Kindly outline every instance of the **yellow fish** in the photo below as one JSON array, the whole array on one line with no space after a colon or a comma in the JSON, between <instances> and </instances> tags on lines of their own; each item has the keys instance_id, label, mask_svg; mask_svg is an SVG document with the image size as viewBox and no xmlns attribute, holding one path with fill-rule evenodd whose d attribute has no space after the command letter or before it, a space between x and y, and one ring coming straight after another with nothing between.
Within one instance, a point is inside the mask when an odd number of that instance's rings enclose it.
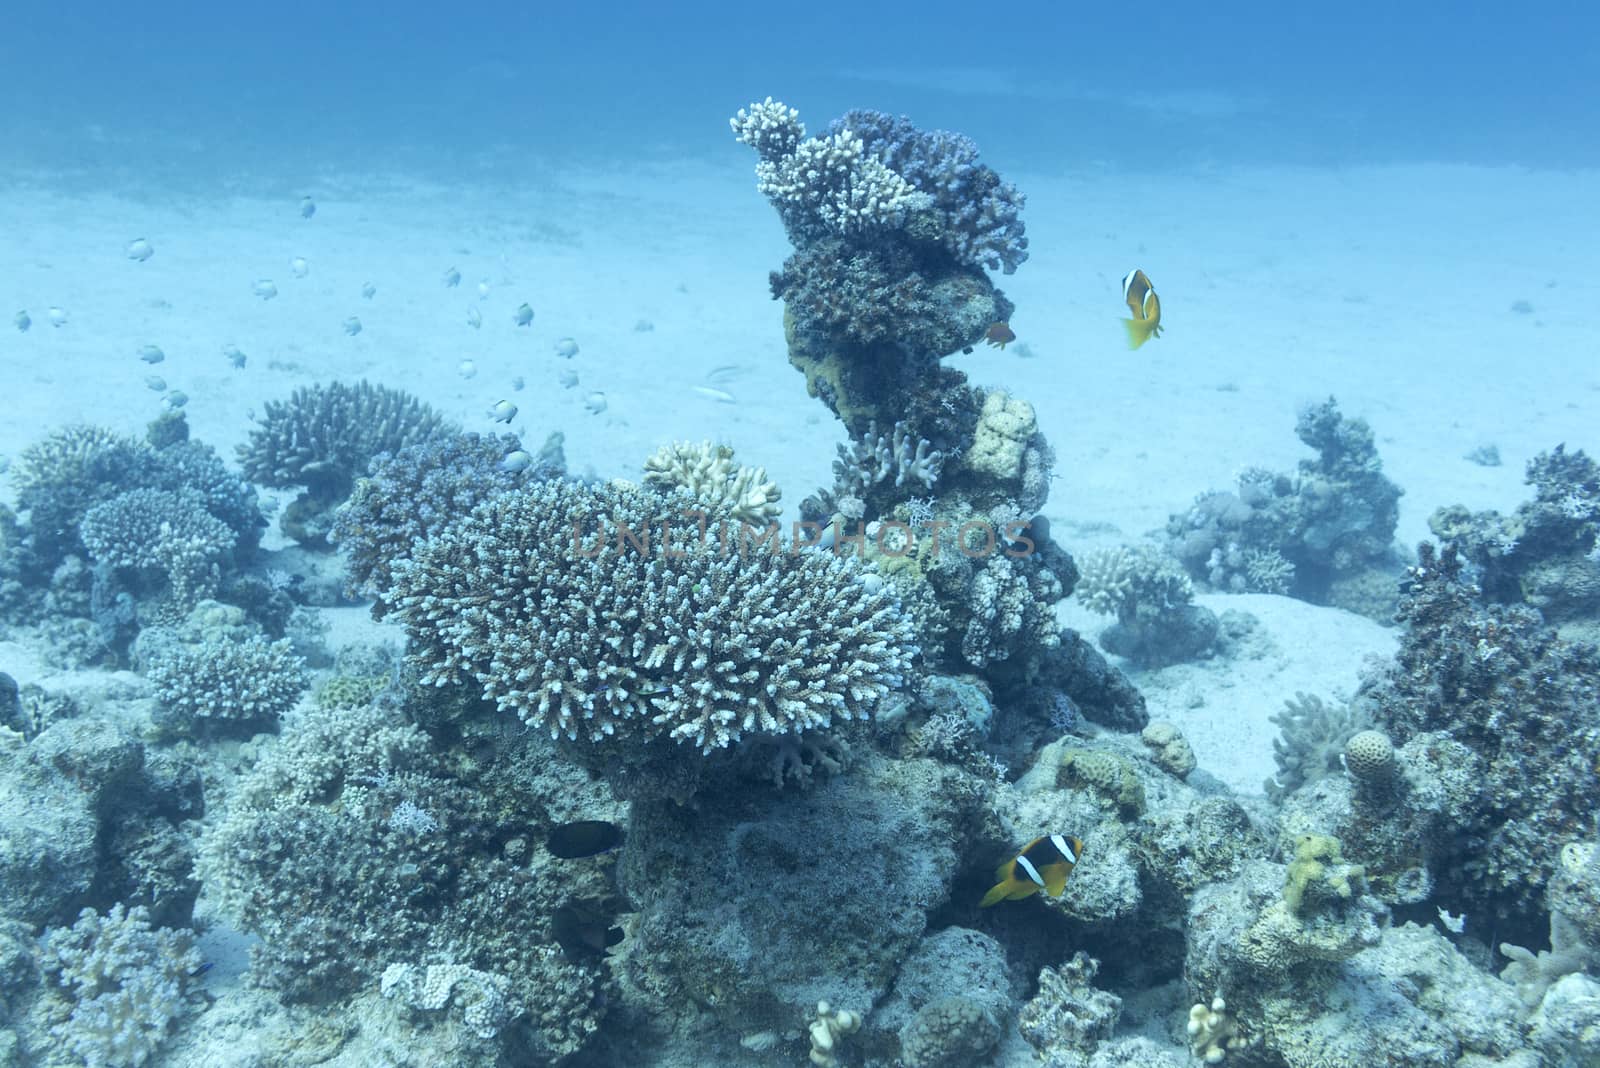
<instances>
[{"instance_id":1,"label":"yellow fish","mask_svg":"<svg viewBox=\"0 0 1600 1068\"><path fill-rule=\"evenodd\" d=\"M1137 349L1146 341L1153 337L1159 337L1161 330L1161 312L1159 299L1147 275L1141 269L1135 269L1125 276L1122 284L1124 300L1133 318L1122 320L1127 331L1130 349Z\"/></svg>"},{"instance_id":2,"label":"yellow fish","mask_svg":"<svg viewBox=\"0 0 1600 1068\"><path fill-rule=\"evenodd\" d=\"M982 899L979 907L989 907L1003 900L1022 900L1042 890L1052 897L1059 897L1084 847L1082 841L1074 837L1054 834L1034 839L1026 844L1017 856L997 868L996 877L999 881Z\"/></svg>"}]
</instances>

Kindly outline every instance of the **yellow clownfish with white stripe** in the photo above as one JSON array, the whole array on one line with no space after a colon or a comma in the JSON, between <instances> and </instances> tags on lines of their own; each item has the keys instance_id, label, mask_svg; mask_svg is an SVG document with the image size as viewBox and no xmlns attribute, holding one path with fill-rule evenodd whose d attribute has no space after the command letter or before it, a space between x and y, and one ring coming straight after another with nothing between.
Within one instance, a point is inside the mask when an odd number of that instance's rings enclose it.
<instances>
[{"instance_id":1,"label":"yellow clownfish with white stripe","mask_svg":"<svg viewBox=\"0 0 1600 1068\"><path fill-rule=\"evenodd\" d=\"M1137 349L1146 341L1153 337L1159 337L1161 332L1161 314L1160 301L1147 275L1140 269L1135 269L1124 277L1122 285L1124 300L1133 318L1121 320L1127 330L1130 349Z\"/></svg>"},{"instance_id":2,"label":"yellow clownfish with white stripe","mask_svg":"<svg viewBox=\"0 0 1600 1068\"><path fill-rule=\"evenodd\" d=\"M1022 900L1042 890L1052 897L1059 897L1084 848L1083 842L1078 838L1053 834L1034 839L1026 844L1020 852L997 869L996 877L999 881L982 899L980 907L989 907L1003 900Z\"/></svg>"}]
</instances>

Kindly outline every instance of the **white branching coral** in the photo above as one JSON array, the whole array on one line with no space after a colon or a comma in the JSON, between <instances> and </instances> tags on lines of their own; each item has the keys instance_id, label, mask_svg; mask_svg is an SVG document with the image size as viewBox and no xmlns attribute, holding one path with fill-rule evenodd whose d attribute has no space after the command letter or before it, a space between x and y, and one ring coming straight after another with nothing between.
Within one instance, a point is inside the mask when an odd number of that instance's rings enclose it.
<instances>
[{"instance_id":1,"label":"white branching coral","mask_svg":"<svg viewBox=\"0 0 1600 1068\"><path fill-rule=\"evenodd\" d=\"M933 199L868 152L860 135L847 129L829 136L804 140L804 129L795 110L769 100L742 110L729 122L737 140L755 147L761 159L756 168L758 189L777 205L790 226L849 234L902 223L908 211L929 206Z\"/></svg>"},{"instance_id":2,"label":"white branching coral","mask_svg":"<svg viewBox=\"0 0 1600 1068\"><path fill-rule=\"evenodd\" d=\"M1107 550L1097 550L1083 555L1079 561L1080 576L1075 592L1083 605L1092 611L1126 621L1132 619L1141 605L1159 611L1190 603L1193 598L1193 586L1174 561L1149 546L1126 547Z\"/></svg>"},{"instance_id":3,"label":"white branching coral","mask_svg":"<svg viewBox=\"0 0 1600 1068\"><path fill-rule=\"evenodd\" d=\"M677 442L662 447L645 461L645 482L659 489L684 489L707 504L713 518L725 515L752 525L763 526L781 513L781 490L768 480L764 469L745 467L734 462L734 449L706 441L701 443Z\"/></svg>"},{"instance_id":4,"label":"white branching coral","mask_svg":"<svg viewBox=\"0 0 1600 1068\"><path fill-rule=\"evenodd\" d=\"M833 464L836 484L846 496L863 497L874 487L889 479L897 489L911 483L931 488L942 472L945 456L925 438L914 437L908 423L896 422L889 434L881 433L874 421L861 438L837 447L838 457Z\"/></svg>"},{"instance_id":5,"label":"white branching coral","mask_svg":"<svg viewBox=\"0 0 1600 1068\"><path fill-rule=\"evenodd\" d=\"M42 943L41 967L54 986L73 1002L69 1018L52 1028L52 1034L90 1068L135 1068L146 1061L166 1037L170 1024L183 1012L185 988L191 973L202 964L189 931L151 928L146 908L126 909L118 903L102 918L92 909L84 909L74 926L50 931Z\"/></svg>"},{"instance_id":6,"label":"white branching coral","mask_svg":"<svg viewBox=\"0 0 1600 1068\"><path fill-rule=\"evenodd\" d=\"M751 103L747 108L741 108L729 122L737 141L753 147L762 159L778 159L792 153L806 135L805 125L799 120L798 110L775 101L769 96L762 102Z\"/></svg>"},{"instance_id":7,"label":"white branching coral","mask_svg":"<svg viewBox=\"0 0 1600 1068\"><path fill-rule=\"evenodd\" d=\"M701 537L682 517L682 498L621 484L597 487L553 481L498 495L398 564L387 600L410 635L411 656L428 684L476 681L486 699L559 737L597 742L613 737L645 742L664 737L711 752L751 733L785 735L826 728L835 720L865 718L909 670L916 651L912 629L887 585L867 583L857 561L827 553Z\"/></svg>"}]
</instances>

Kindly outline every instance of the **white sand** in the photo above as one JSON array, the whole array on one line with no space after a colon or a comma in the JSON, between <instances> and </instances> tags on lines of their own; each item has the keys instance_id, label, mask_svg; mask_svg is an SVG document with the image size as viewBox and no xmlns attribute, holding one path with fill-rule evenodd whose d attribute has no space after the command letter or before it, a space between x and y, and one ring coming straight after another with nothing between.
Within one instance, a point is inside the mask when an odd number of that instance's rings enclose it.
<instances>
[{"instance_id":1,"label":"white sand","mask_svg":"<svg viewBox=\"0 0 1600 1068\"><path fill-rule=\"evenodd\" d=\"M788 251L775 215L753 187L750 155L733 145L714 165L566 175L562 183L493 194L358 180L318 187L315 219L300 219L297 198L208 202L51 196L45 177L0 196L8 253L0 265L0 353L9 410L0 423L0 456L14 456L55 425L84 420L135 433L161 409L147 374L187 393L193 432L231 457L251 410L305 382L364 376L415 392L472 430L495 430L485 411L504 396L522 408L513 427L534 447L549 429L563 430L573 469L629 477L652 448L672 438L720 438L769 470L792 504L829 479L839 426L785 361L780 306L768 297L767 276ZM1340 171L1220 171L1162 178L1101 173L1008 175L1027 191L1032 259L1001 285L1020 307L1013 324L1031 356L985 349L953 360L981 383L1002 386L1033 401L1060 461L1048 512L1069 549L1135 539L1248 464L1287 469L1307 453L1292 435L1297 406L1336 393L1344 410L1373 422L1388 473L1406 489L1400 535L1409 544L1426 534L1426 515L1446 502L1509 509L1523 496L1521 465L1558 441L1594 450L1600 389L1592 309L1600 306L1600 209L1592 176L1438 166ZM1361 658L1389 640L1365 620L1268 597L1250 603L1276 639L1283 659L1220 669L1205 665L1140 678L1155 711L1184 723L1209 771L1256 790L1274 729L1264 719L1297 689L1353 689ZM1129 354L1118 325L1118 279L1135 264L1147 270L1163 298L1165 337ZM1497 443L1506 466L1481 468L1461 457L1481 443ZM155 258L136 264L123 250L137 236L155 244ZM281 295L267 303L250 295L256 278L273 278ZM168 359L154 368L136 358L142 344L159 344ZM537 310L531 328L514 327L511 312L525 300ZM553 355L554 342L570 335L582 348L571 362ZM234 371L220 353L226 343L245 350L250 364ZM723 404L693 391L712 380L738 400ZM592 416L582 405L590 391L605 393L606 411ZM17 307L35 319L26 335L8 325ZM51 304L71 316L59 330L45 320ZM288 262L307 258L310 277L294 279ZM563 390L557 374L577 370L581 385ZM340 325L354 314L365 328L353 338ZM441 277L453 265L464 281L450 290ZM479 369L470 381L457 374L463 358ZM467 326L469 307L482 311L482 329Z\"/></svg>"}]
</instances>

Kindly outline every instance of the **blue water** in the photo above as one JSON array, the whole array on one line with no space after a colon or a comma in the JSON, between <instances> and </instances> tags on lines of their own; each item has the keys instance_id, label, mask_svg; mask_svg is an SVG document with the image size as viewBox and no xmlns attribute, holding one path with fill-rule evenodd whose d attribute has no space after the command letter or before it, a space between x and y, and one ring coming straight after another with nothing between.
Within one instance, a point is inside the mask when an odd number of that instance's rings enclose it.
<instances>
[{"instance_id":1,"label":"blue water","mask_svg":"<svg viewBox=\"0 0 1600 1068\"><path fill-rule=\"evenodd\" d=\"M296 181L321 169L408 170L510 180L527 167L567 160L739 154L722 125L732 108L772 93L819 121L854 105L911 114L920 125L966 131L999 166L1052 167L1096 163L1143 170L1221 163L1464 162L1570 168L1600 163L1600 81L1592 66L1600 9L1581 3L1545 3L1516 10L1501 4L914 4L422 4L361 2L224 5L204 3L9 5L0 39L0 167L41 166L97 184L156 179L171 183Z\"/></svg>"}]
</instances>

